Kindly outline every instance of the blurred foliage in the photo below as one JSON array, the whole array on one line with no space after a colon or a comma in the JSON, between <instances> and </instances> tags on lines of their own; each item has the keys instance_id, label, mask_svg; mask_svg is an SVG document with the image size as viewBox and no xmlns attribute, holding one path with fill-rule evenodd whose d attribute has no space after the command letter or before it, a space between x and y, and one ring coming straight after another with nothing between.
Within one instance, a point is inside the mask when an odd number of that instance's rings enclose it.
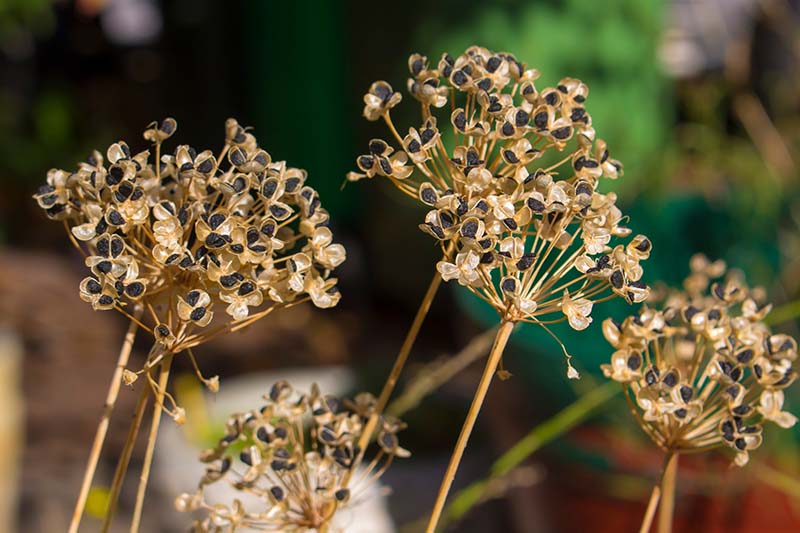
<instances>
[{"instance_id":1,"label":"blurred foliage","mask_svg":"<svg viewBox=\"0 0 800 533\"><path fill-rule=\"evenodd\" d=\"M416 32L418 49L435 64L445 50L455 56L473 44L513 53L517 58L541 73L539 87L554 86L563 77L576 77L587 83L590 89L587 105L599 135L608 142L612 155L624 163L626 178L615 185L628 188L648 178L654 162L663 151L672 127L670 85L656 60L663 8L662 0L613 0L602 2L591 0L567 0L536 2L501 2L497 4L477 4L465 11L468 18L453 25L454 17L424 18Z\"/></svg>"}]
</instances>

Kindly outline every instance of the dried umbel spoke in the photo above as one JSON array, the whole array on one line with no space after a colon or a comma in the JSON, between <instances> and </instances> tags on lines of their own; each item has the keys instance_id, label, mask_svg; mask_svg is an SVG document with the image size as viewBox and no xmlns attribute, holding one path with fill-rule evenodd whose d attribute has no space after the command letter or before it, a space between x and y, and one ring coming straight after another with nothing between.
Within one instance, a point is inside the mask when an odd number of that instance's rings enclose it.
<instances>
[{"instance_id":1,"label":"dried umbel spoke","mask_svg":"<svg viewBox=\"0 0 800 533\"><path fill-rule=\"evenodd\" d=\"M386 176L397 188L431 208L420 228L439 241L447 258L436 265L444 281L455 280L492 305L505 321L524 321L544 324L566 319L576 331L589 326L593 304L618 295L630 303L644 301L649 290L642 280L640 261L648 258L652 243L641 235L624 244L615 241L631 235L613 193L598 192L600 179L615 179L621 175L622 165L610 157L605 143L597 138L586 105L588 87L577 79L565 78L555 87L538 89L534 83L540 74L509 55L473 46L456 59L445 53L436 65L417 53L409 58L409 93L421 103L421 124L402 137L392 122L391 111L402 99L385 81L374 82L365 98L364 116L370 120L384 119L397 144L378 139L370 140L368 153L356 158L360 172L349 173L349 180Z\"/></svg>"},{"instance_id":2,"label":"dried umbel spoke","mask_svg":"<svg viewBox=\"0 0 800 533\"><path fill-rule=\"evenodd\" d=\"M616 349L609 364L602 367L606 376L623 384L633 412L641 426L658 446L671 454L700 452L720 448L732 449L735 454L734 464L741 466L748 462L750 452L762 443L762 424L768 421L784 428L792 427L798 419L783 410L784 391L797 377L793 366L797 356L797 341L785 334L773 334L763 321L772 305L764 305L762 291L749 288L737 273L725 273L725 265L720 261L711 263L704 256L695 256L691 262L691 273L684 283L684 290L670 293L659 310L647 307L618 324L609 319L603 325L605 336Z\"/></svg>"},{"instance_id":3,"label":"dried umbel spoke","mask_svg":"<svg viewBox=\"0 0 800 533\"><path fill-rule=\"evenodd\" d=\"M84 253L90 273L80 284L80 296L97 310L116 309L125 312L142 305L160 353L176 353L214 336L245 325L279 307L309 300L321 308L335 306L340 297L331 271L345 260L345 249L339 244L334 244L326 210L321 207L318 193L306 183L306 172L272 160L253 135L231 118L225 123L226 140L219 156L181 144L162 156L162 143L176 132L178 126L173 118L149 125L143 137L154 144L155 159L148 150L134 154L123 140L108 147L105 158L97 151L75 171L51 170L35 198L50 218L64 221L76 246Z\"/></svg>"},{"instance_id":4,"label":"dried umbel spoke","mask_svg":"<svg viewBox=\"0 0 800 533\"><path fill-rule=\"evenodd\" d=\"M232 416L227 422L225 435L214 448L204 452L200 459L208 465L195 493L181 495L175 503L180 511L200 511L207 516L194 523L194 532L231 532L239 530L279 531L283 532L328 531L335 513L360 497L363 490L380 477L396 457L408 457L410 452L400 447L396 433L406 426L396 418L382 417L372 445L366 456L359 453L358 442L375 407L375 398L364 392L351 401L323 394L314 385L308 395L297 393L284 381L275 384L264 398L267 402L259 409ZM249 500L237 498L229 502L210 501L205 489L217 483L226 483L237 492L248 495Z\"/></svg>"}]
</instances>

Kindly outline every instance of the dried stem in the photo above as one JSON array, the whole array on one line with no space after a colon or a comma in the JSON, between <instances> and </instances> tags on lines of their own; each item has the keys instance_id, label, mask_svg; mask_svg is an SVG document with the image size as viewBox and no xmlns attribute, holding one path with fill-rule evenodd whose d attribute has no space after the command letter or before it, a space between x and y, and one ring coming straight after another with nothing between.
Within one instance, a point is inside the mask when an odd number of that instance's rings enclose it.
<instances>
[{"instance_id":1,"label":"dried stem","mask_svg":"<svg viewBox=\"0 0 800 533\"><path fill-rule=\"evenodd\" d=\"M135 507L130 529L131 533L138 533L140 524L146 490L152 463L163 407L163 402L166 392L171 362L174 355L170 353L166 355L161 365L157 394L154 405L153 412L153 416L138 488Z\"/></svg>"},{"instance_id":2,"label":"dried stem","mask_svg":"<svg viewBox=\"0 0 800 533\"><path fill-rule=\"evenodd\" d=\"M670 453L661 481L661 502L659 514L658 533L671 533L674 509L676 481L677 475L678 453Z\"/></svg>"},{"instance_id":3,"label":"dried stem","mask_svg":"<svg viewBox=\"0 0 800 533\"><path fill-rule=\"evenodd\" d=\"M459 353L448 357L443 363L438 361L428 364L420 370L414 378L396 399L386 408L386 412L395 416L400 416L414 408L427 396L452 378L490 350L496 335L496 326L474 337Z\"/></svg>"},{"instance_id":4,"label":"dried stem","mask_svg":"<svg viewBox=\"0 0 800 533\"><path fill-rule=\"evenodd\" d=\"M649 533L650 528L660 501L661 489L659 484L655 484L653 488L648 504L644 518L639 531L641 533Z\"/></svg>"},{"instance_id":5,"label":"dried stem","mask_svg":"<svg viewBox=\"0 0 800 533\"><path fill-rule=\"evenodd\" d=\"M106 533L109 531L112 519L116 509L120 492L141 425L149 396L150 388L143 383L141 392L134 413L126 440L120 457L118 460L114 476L110 490L108 503L105 514L101 532Z\"/></svg>"},{"instance_id":6,"label":"dried stem","mask_svg":"<svg viewBox=\"0 0 800 533\"><path fill-rule=\"evenodd\" d=\"M428 533L434 533L442 512L449 492L476 420L488 391L489 386L500 361L514 326L513 322L505 321L500 326L482 376L463 426L446 472L439 490L437 497L426 531Z\"/></svg>"},{"instance_id":7,"label":"dried stem","mask_svg":"<svg viewBox=\"0 0 800 533\"><path fill-rule=\"evenodd\" d=\"M129 359L138 327L136 321L132 320L128 328L109 387L103 411L97 429L84 475L78 498L68 530L69 533L77 533L103 446L108 430L110 420L118 395L121 384L122 373ZM135 313L137 317L141 315L142 310L138 308Z\"/></svg>"},{"instance_id":8,"label":"dried stem","mask_svg":"<svg viewBox=\"0 0 800 533\"><path fill-rule=\"evenodd\" d=\"M396 385L423 323L442 281L440 274L435 272L424 297L418 309L414 319L397 356L394 364L377 401L374 412L370 417L360 438L358 445L360 449L359 455L354 464L358 464L362 459L378 421Z\"/></svg>"},{"instance_id":9,"label":"dried stem","mask_svg":"<svg viewBox=\"0 0 800 533\"><path fill-rule=\"evenodd\" d=\"M661 515L659 521L659 533L666 520L668 532L671 528L672 510L674 506L674 492L677 463L677 453L670 451L666 454L664 463L658 480L655 484L640 529L640 533L647 533L650 531L655 514L660 502L665 504L661 511ZM665 492L665 488L671 491L671 496L668 496ZM663 494L664 498L663 502L661 499ZM671 477L671 482L667 479Z\"/></svg>"}]
</instances>

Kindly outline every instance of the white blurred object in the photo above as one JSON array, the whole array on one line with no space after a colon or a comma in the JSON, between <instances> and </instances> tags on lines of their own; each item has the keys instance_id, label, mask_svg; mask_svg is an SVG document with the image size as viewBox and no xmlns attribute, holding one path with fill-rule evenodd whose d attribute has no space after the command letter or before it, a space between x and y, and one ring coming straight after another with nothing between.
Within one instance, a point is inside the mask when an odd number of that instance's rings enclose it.
<instances>
[{"instance_id":1,"label":"white blurred object","mask_svg":"<svg viewBox=\"0 0 800 533\"><path fill-rule=\"evenodd\" d=\"M308 391L314 382L324 394L343 395L349 392L356 383L351 369L341 366L311 368L286 369L279 372L250 375L221 381L220 390L215 399L209 395L208 412L209 419L221 425L232 413L243 412L259 407L263 401L262 397L277 380L287 380L297 391ZM200 451L189 442L183 429L166 420L158 438L154 471L160 490L173 499L182 493L194 491L206 469L198 459ZM345 508L337 513L332 524L332 530L350 533L395 533L395 528L388 510L385 488L378 482L358 492ZM259 499L245 493L234 491L230 486L220 483L205 488L205 497L212 502L230 502L235 498L240 499L246 508L264 504ZM187 525L191 522L190 515L181 515ZM358 478L360 471L356 471L354 479Z\"/></svg>"},{"instance_id":2,"label":"white blurred object","mask_svg":"<svg viewBox=\"0 0 800 533\"><path fill-rule=\"evenodd\" d=\"M19 491L17 485L19 478L19 469L22 441L23 403L20 388L22 348L13 332L0 328L0 405L2 405L2 416L0 416L0 531L17 531L16 522Z\"/></svg>"},{"instance_id":3,"label":"white blurred object","mask_svg":"<svg viewBox=\"0 0 800 533\"><path fill-rule=\"evenodd\" d=\"M149 44L156 40L161 33L163 25L163 17L160 9L154 0L109 0L100 14L101 27L110 41L119 45L133 46Z\"/></svg>"}]
</instances>

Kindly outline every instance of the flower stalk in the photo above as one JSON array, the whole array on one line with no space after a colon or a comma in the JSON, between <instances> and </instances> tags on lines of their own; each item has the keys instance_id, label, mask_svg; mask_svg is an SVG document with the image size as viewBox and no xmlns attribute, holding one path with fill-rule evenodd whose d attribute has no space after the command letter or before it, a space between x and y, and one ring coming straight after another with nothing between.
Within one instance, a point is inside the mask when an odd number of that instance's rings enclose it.
<instances>
[{"instance_id":1,"label":"flower stalk","mask_svg":"<svg viewBox=\"0 0 800 533\"><path fill-rule=\"evenodd\" d=\"M509 338L514 327L514 323L510 321L504 321L498 329L494 344L490 353L483 373L458 439L440 488L426 529L426 533L434 533L444 507L446 500L476 421L494 375L501 360Z\"/></svg>"},{"instance_id":2,"label":"flower stalk","mask_svg":"<svg viewBox=\"0 0 800 533\"><path fill-rule=\"evenodd\" d=\"M122 380L122 374L128 363L138 327L137 321L132 320L125 335L123 344L119 353L116 365L109 387L105 403L92 446L77 501L70 524L68 529L69 533L77 533L80 524L96 469L107 433L110 421L118 396ZM141 315L142 310L140 306L134 313L137 317Z\"/></svg>"}]
</instances>

